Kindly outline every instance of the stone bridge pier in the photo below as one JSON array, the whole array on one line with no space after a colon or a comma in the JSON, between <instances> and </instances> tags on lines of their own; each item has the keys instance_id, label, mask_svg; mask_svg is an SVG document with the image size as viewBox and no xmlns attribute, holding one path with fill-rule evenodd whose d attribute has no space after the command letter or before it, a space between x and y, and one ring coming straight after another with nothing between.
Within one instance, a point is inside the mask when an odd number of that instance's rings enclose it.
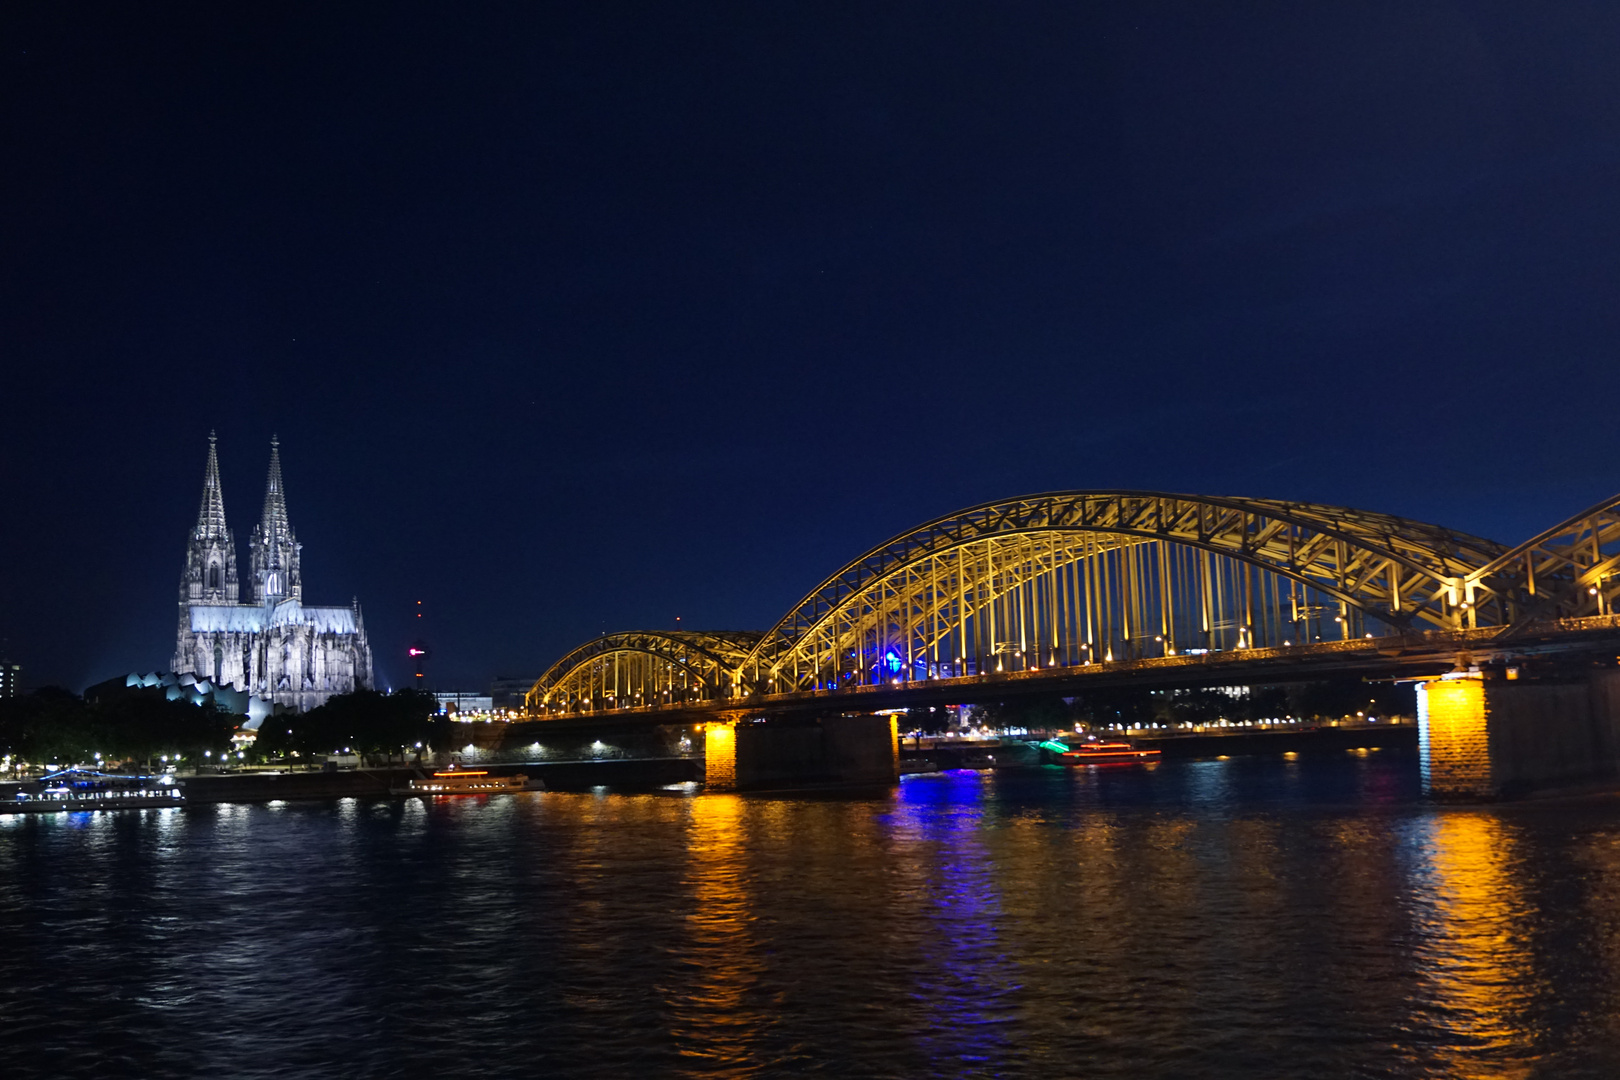
<instances>
[{"instance_id":1,"label":"stone bridge pier","mask_svg":"<svg viewBox=\"0 0 1620 1080\"><path fill-rule=\"evenodd\" d=\"M897 721L894 716L858 714L831 715L812 718L763 720L746 712L725 712L705 726L706 789L712 791L744 791L816 786L871 787L898 782L899 747Z\"/></svg>"},{"instance_id":2,"label":"stone bridge pier","mask_svg":"<svg viewBox=\"0 0 1620 1080\"><path fill-rule=\"evenodd\" d=\"M1483 670L1455 673L1419 684L1417 696L1422 777L1425 794L1440 800L1488 800L1562 791L1608 788L1620 785L1620 667L1578 669L1524 679L1517 668L1486 665Z\"/></svg>"}]
</instances>

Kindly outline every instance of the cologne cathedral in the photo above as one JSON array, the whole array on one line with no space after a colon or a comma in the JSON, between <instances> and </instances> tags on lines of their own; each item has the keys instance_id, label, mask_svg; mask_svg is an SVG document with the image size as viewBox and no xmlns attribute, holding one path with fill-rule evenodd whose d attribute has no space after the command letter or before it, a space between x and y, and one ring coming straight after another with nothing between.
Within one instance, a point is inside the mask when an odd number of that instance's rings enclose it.
<instances>
[{"instance_id":1,"label":"cologne cathedral","mask_svg":"<svg viewBox=\"0 0 1620 1080\"><path fill-rule=\"evenodd\" d=\"M303 605L300 571L300 547L289 521L282 483L278 441L273 438L262 517L249 539L249 598L241 602L235 541L226 523L214 436L211 432L199 518L191 534L179 591L179 618L174 671L251 694L256 698L301 711L322 705L330 696L372 686L372 661L359 606L313 607Z\"/></svg>"}]
</instances>

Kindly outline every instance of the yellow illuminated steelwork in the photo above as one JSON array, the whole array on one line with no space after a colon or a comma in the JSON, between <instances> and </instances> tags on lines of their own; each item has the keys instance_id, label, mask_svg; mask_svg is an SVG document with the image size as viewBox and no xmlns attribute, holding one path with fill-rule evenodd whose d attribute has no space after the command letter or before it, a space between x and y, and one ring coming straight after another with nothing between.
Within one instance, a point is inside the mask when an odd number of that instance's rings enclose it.
<instances>
[{"instance_id":1,"label":"yellow illuminated steelwork","mask_svg":"<svg viewBox=\"0 0 1620 1080\"><path fill-rule=\"evenodd\" d=\"M1392 516L1334 507L1267 500L1193 497L1149 492L1063 492L986 504L923 525L867 553L827 579L758 642L741 671L752 686L770 672L781 689L830 689L872 678L872 664L887 661L902 680L1083 664L1099 652L1111 660L1277 645L1286 640L1366 638L1369 618L1382 628L1462 628L1466 621L1458 596L1464 574L1506 552L1501 544Z\"/></svg>"},{"instance_id":2,"label":"yellow illuminated steelwork","mask_svg":"<svg viewBox=\"0 0 1620 1080\"><path fill-rule=\"evenodd\" d=\"M609 633L580 646L553 664L529 690L525 703L530 712L548 715L589 713L610 709L655 708L715 700L729 676L742 662L760 636L757 632L651 632Z\"/></svg>"},{"instance_id":3,"label":"yellow illuminated steelwork","mask_svg":"<svg viewBox=\"0 0 1620 1080\"><path fill-rule=\"evenodd\" d=\"M1308 503L1131 491L1072 491L986 503L924 524L874 548L829 577L765 633L635 632L605 635L571 651L537 680L526 699L529 714L544 717L710 707L723 701L907 685L942 679L998 679L1096 664L1196 658L1204 653L1343 645L1426 629L1461 632L1515 626L1532 617L1607 614L1620 602L1620 498L1601 505L1518 548L1392 515Z\"/></svg>"},{"instance_id":4,"label":"yellow illuminated steelwork","mask_svg":"<svg viewBox=\"0 0 1620 1080\"><path fill-rule=\"evenodd\" d=\"M1483 595L1500 595L1512 630L1538 620L1614 615L1620 602L1620 495L1595 505L1496 558L1466 575L1466 587Z\"/></svg>"}]
</instances>

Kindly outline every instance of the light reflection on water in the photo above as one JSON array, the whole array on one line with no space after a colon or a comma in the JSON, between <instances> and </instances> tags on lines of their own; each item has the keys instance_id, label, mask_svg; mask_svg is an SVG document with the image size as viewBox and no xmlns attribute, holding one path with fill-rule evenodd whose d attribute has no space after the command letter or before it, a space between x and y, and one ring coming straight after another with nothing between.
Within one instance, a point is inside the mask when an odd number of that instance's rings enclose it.
<instances>
[{"instance_id":1,"label":"light reflection on water","mask_svg":"<svg viewBox=\"0 0 1620 1080\"><path fill-rule=\"evenodd\" d=\"M917 784L915 793L926 798L902 804L900 840L906 846L901 855L918 876L917 917L927 926L927 937L935 944L917 973L911 995L914 1009L931 1020L915 1033L921 1055L946 1072L950 1062L972 1064L1005 1060L1016 1048L1006 1042L1017 1011L1018 973L1002 939L1001 886L985 844L982 791L992 774L962 770L945 774L937 792Z\"/></svg>"},{"instance_id":2,"label":"light reflection on water","mask_svg":"<svg viewBox=\"0 0 1620 1080\"><path fill-rule=\"evenodd\" d=\"M758 1008L755 992L764 964L753 935L754 907L748 889L747 837L743 833L747 807L741 796L717 794L689 802L691 822L687 843L688 863L683 911L686 933L676 938L676 957L683 976L665 983L672 1035L682 1056L683 1072L726 1076L749 1075L755 1063L753 1046L756 1034L771 1023L768 1015Z\"/></svg>"},{"instance_id":3,"label":"light reflection on water","mask_svg":"<svg viewBox=\"0 0 1620 1080\"><path fill-rule=\"evenodd\" d=\"M1306 757L1163 764L1152 770L1060 769L914 776L892 794L781 798L693 794L540 793L492 798L229 806L0 818L0 995L8 1075L395 1076L537 1073L552 1076L1094 1076L1107 1077L1422 1076L1620 1076L1620 799L1446 810L1420 804L1410 756Z\"/></svg>"},{"instance_id":4,"label":"light reflection on water","mask_svg":"<svg viewBox=\"0 0 1620 1080\"><path fill-rule=\"evenodd\" d=\"M1422 889L1417 894L1419 980L1414 1013L1423 1020L1428 1051L1444 1075L1471 1078L1528 1076L1544 1048L1533 1017L1534 1003L1548 993L1533 967L1529 938L1535 915L1524 899L1523 880L1515 870L1517 836L1494 815L1462 810L1421 820L1413 831L1427 862Z\"/></svg>"}]
</instances>

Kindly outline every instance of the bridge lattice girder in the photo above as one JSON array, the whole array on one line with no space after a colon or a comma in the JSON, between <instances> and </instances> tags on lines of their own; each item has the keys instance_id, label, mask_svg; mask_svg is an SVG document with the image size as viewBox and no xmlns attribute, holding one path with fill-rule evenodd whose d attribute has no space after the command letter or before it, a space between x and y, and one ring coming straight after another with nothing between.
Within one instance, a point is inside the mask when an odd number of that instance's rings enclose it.
<instances>
[{"instance_id":1,"label":"bridge lattice girder","mask_svg":"<svg viewBox=\"0 0 1620 1080\"><path fill-rule=\"evenodd\" d=\"M1346 638L1369 628L1467 630L1500 626L1507 635L1537 620L1613 613L1620 602L1620 496L1599 504L1511 550L1489 540L1391 515L1309 503L1132 491L1055 492L989 503L925 523L869 551L821 583L767 633L638 632L604 635L570 652L536 682L527 699L531 709L550 713L655 704L662 687L666 703L704 701L839 686L838 678L869 678L875 657L891 655L904 679L996 671L1015 645L1024 666L1108 661L1115 642L1130 656L1169 655L1202 644L1214 649L1289 644L1302 625ZM1273 604L1270 625L1253 610L1256 596Z\"/></svg>"},{"instance_id":2,"label":"bridge lattice girder","mask_svg":"<svg viewBox=\"0 0 1620 1080\"><path fill-rule=\"evenodd\" d=\"M1478 624L1493 596L1482 587L1478 602L1464 599L1467 575L1506 552L1503 545L1448 529L1380 513L1276 500L1190 496L1138 491L1083 491L1052 493L985 504L919 526L870 551L831 576L761 638L744 665L744 679L766 693L803 686L818 654L839 650L838 642L862 640L881 624L904 622L906 640L931 617L943 622L962 618L964 606L982 607L1008 591L1086 556L1157 542L1233 559L1285 577L1398 628L1423 623L1446 629ZM998 547L1040 536L1047 547L1031 543L1016 567L997 566Z\"/></svg>"},{"instance_id":3,"label":"bridge lattice girder","mask_svg":"<svg viewBox=\"0 0 1620 1080\"><path fill-rule=\"evenodd\" d=\"M528 710L556 709L581 698L595 701L598 688L627 684L613 677L616 668L637 668L637 678L646 685L667 685L691 692L691 696L701 699L713 696L743 662L760 636L758 632L634 631L601 635L564 655L536 681L525 697Z\"/></svg>"},{"instance_id":4,"label":"bridge lattice girder","mask_svg":"<svg viewBox=\"0 0 1620 1080\"><path fill-rule=\"evenodd\" d=\"M1613 614L1620 599L1620 495L1595 505L1493 559L1469 575L1467 585L1474 593L1498 596L1507 611L1508 635L1541 620Z\"/></svg>"}]
</instances>

